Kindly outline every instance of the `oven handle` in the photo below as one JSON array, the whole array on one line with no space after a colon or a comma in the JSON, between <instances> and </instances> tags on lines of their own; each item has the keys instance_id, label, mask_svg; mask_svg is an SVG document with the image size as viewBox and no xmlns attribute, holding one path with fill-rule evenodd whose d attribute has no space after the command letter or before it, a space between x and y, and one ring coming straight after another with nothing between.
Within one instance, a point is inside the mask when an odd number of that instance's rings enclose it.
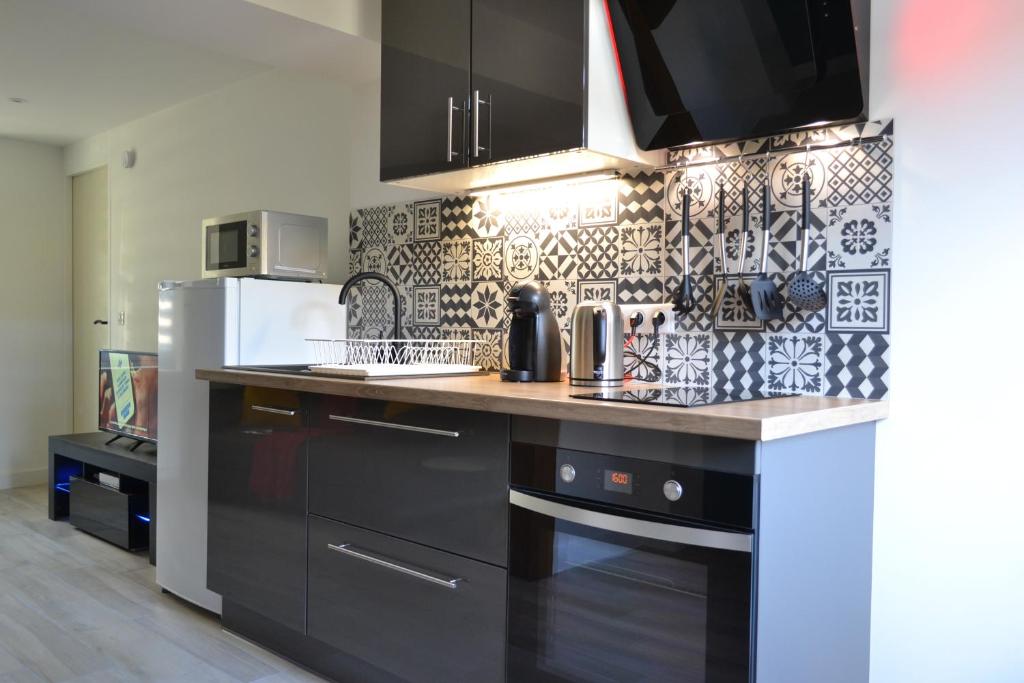
<instances>
[{"instance_id":1,"label":"oven handle","mask_svg":"<svg viewBox=\"0 0 1024 683\"><path fill-rule=\"evenodd\" d=\"M529 495L516 490L510 490L509 499L512 505L549 517L603 530L629 535L705 548L751 553L753 545L752 533L746 532L730 532L641 520L584 509Z\"/></svg>"}]
</instances>

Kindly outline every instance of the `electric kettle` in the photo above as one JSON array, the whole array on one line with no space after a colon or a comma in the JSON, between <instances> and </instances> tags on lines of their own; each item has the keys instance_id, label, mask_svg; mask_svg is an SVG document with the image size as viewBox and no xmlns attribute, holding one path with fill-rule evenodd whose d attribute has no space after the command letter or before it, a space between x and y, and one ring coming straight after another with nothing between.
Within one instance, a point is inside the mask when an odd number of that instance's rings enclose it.
<instances>
[{"instance_id":1,"label":"electric kettle","mask_svg":"<svg viewBox=\"0 0 1024 683\"><path fill-rule=\"evenodd\" d=\"M572 316L569 372L570 384L580 386L621 386L624 381L624 322L620 306L612 302L585 301L577 305Z\"/></svg>"}]
</instances>

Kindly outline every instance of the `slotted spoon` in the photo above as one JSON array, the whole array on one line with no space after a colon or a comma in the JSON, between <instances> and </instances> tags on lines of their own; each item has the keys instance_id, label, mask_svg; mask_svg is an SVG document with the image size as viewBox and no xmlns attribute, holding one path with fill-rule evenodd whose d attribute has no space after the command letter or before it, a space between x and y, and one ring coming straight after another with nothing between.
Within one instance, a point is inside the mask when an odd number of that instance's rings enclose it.
<instances>
[{"instance_id":1,"label":"slotted spoon","mask_svg":"<svg viewBox=\"0 0 1024 683\"><path fill-rule=\"evenodd\" d=\"M773 281L767 276L769 248L771 237L771 193L770 182L766 181L763 188L762 210L763 216L761 261L759 275L750 286L753 311L756 317L760 320L782 319L784 310L784 299Z\"/></svg>"},{"instance_id":2,"label":"slotted spoon","mask_svg":"<svg viewBox=\"0 0 1024 683\"><path fill-rule=\"evenodd\" d=\"M672 296L673 310L682 315L686 315L693 311L696 305L693 289L693 283L691 275L691 266L689 250L690 242L690 222L691 194L688 187L684 192L682 204L682 252L683 272L680 284L673 291Z\"/></svg>"},{"instance_id":3,"label":"slotted spoon","mask_svg":"<svg viewBox=\"0 0 1024 683\"><path fill-rule=\"evenodd\" d=\"M806 269L809 249L810 191L810 184L809 175L805 173L802 182L801 251L799 271L794 274L789 284L789 300L795 307L812 312L816 312L824 309L827 303L827 297L824 289Z\"/></svg>"}]
</instances>

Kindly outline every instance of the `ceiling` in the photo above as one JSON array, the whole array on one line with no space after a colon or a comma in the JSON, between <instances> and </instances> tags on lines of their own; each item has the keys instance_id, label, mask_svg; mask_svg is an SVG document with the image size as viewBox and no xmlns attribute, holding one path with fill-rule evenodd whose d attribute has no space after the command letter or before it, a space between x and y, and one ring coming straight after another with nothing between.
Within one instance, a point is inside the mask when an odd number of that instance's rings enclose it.
<instances>
[{"instance_id":1,"label":"ceiling","mask_svg":"<svg viewBox=\"0 0 1024 683\"><path fill-rule=\"evenodd\" d=\"M299 69L350 84L375 79L379 71L379 45L370 39L312 21L244 0L0 0L0 136L64 145L273 68ZM356 6L366 0L340 0ZM24 98L25 103L11 103L10 98Z\"/></svg>"}]
</instances>

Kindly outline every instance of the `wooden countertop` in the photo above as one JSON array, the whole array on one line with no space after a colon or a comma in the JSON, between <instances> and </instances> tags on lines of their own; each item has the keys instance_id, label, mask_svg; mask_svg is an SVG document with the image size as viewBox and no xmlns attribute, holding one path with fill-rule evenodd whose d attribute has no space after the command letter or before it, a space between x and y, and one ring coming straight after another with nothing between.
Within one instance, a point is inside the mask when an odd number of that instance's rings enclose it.
<instances>
[{"instance_id":1,"label":"wooden countertop","mask_svg":"<svg viewBox=\"0 0 1024 683\"><path fill-rule=\"evenodd\" d=\"M596 391L585 387L570 387L568 383L502 383L496 374L485 376L365 381L306 375L295 375L223 369L199 369L195 376L201 380L351 397L417 403L530 416L752 440L771 440L883 419L888 416L888 403L884 401L804 396L685 408L574 399L569 395Z\"/></svg>"}]
</instances>

